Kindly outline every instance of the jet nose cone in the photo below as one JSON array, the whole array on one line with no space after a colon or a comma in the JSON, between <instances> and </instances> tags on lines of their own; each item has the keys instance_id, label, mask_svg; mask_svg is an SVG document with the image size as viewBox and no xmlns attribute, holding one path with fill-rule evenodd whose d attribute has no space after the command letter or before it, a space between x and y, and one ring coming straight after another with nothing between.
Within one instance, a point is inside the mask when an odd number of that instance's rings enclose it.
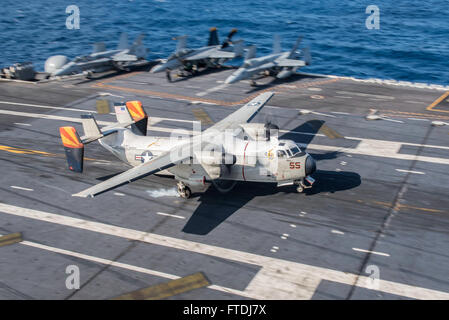
<instances>
[{"instance_id":1,"label":"jet nose cone","mask_svg":"<svg viewBox=\"0 0 449 320\"><path fill-rule=\"evenodd\" d=\"M156 73L160 72L164 70L164 66L162 65L157 65L153 67L150 71L152 73Z\"/></svg>"},{"instance_id":2,"label":"jet nose cone","mask_svg":"<svg viewBox=\"0 0 449 320\"><path fill-rule=\"evenodd\" d=\"M316 162L312 156L308 155L306 159L305 166L305 172L306 176L308 176L312 174L316 171Z\"/></svg>"},{"instance_id":3,"label":"jet nose cone","mask_svg":"<svg viewBox=\"0 0 449 320\"><path fill-rule=\"evenodd\" d=\"M235 82L236 82L236 77L235 77L231 75L232 76L230 76L226 79L224 83L227 84L231 84Z\"/></svg>"}]
</instances>

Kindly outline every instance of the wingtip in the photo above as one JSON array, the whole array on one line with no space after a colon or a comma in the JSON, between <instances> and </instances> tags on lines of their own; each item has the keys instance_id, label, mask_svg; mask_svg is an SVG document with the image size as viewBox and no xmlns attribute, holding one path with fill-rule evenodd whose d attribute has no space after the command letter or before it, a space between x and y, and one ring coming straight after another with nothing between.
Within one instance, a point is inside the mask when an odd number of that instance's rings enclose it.
<instances>
[{"instance_id":1,"label":"wingtip","mask_svg":"<svg viewBox=\"0 0 449 320\"><path fill-rule=\"evenodd\" d=\"M86 198L90 195L84 194L82 192L78 192L80 193L72 194L73 197L77 197ZM92 195L91 197L93 197Z\"/></svg>"}]
</instances>

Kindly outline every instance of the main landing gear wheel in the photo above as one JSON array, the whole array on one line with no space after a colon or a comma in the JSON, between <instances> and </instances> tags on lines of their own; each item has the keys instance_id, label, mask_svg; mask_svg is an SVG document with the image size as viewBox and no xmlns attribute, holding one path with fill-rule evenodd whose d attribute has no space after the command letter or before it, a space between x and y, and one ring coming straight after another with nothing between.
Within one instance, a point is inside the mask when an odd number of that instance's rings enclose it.
<instances>
[{"instance_id":1,"label":"main landing gear wheel","mask_svg":"<svg viewBox=\"0 0 449 320\"><path fill-rule=\"evenodd\" d=\"M182 198L186 199L190 198L192 193L190 188L183 183L181 182L179 183L178 184L178 193Z\"/></svg>"}]
</instances>

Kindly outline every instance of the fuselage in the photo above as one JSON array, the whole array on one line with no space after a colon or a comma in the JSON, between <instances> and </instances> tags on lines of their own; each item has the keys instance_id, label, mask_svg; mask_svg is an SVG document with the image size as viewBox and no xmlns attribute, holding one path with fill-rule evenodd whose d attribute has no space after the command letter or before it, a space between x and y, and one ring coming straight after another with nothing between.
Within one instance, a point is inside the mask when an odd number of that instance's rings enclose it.
<instances>
[{"instance_id":1,"label":"fuselage","mask_svg":"<svg viewBox=\"0 0 449 320\"><path fill-rule=\"evenodd\" d=\"M280 59L296 58L296 53L291 56L290 52L284 52L280 53L276 53L268 55L262 57L249 59L244 62L243 65L230 75L225 81L225 83L230 84L243 80L248 79L264 71L268 70L273 71L276 75L276 77L282 79L287 77L294 73L297 68L295 67L279 67L277 63Z\"/></svg>"},{"instance_id":2,"label":"fuselage","mask_svg":"<svg viewBox=\"0 0 449 320\"><path fill-rule=\"evenodd\" d=\"M235 164L216 164L220 172L219 179L228 180L262 182L273 182L296 181L304 178L315 170L315 164L313 158L303 151L291 140L246 140L239 138L225 140L219 153L235 155ZM186 140L168 137L140 136L133 133L128 129L124 129L115 134L99 140L102 145L121 160L131 166L136 166L172 149L178 145L185 143ZM195 158L176 165L160 173L173 175L178 179L190 183L209 181L215 179L208 172L207 167L199 160L207 147L201 146L194 152Z\"/></svg>"},{"instance_id":3,"label":"fuselage","mask_svg":"<svg viewBox=\"0 0 449 320\"><path fill-rule=\"evenodd\" d=\"M161 72L167 70L174 70L186 65L187 64L197 64L201 62L207 63L210 62L219 62L221 63L231 58L212 58L216 52L224 51L225 52L232 52L234 47L228 47L222 49L220 45L215 45L213 46L206 46L201 48L195 49L191 49L185 48L176 52L172 54L167 58L165 62L159 64L152 68L151 72L156 73ZM202 56L202 58L195 60L185 60L195 55Z\"/></svg>"}]
</instances>

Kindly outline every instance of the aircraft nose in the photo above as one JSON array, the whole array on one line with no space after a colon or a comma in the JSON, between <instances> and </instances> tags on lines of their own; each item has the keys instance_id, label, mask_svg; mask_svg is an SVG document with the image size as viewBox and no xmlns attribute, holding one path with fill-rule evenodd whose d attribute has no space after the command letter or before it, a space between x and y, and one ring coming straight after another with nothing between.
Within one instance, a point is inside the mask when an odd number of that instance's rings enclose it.
<instances>
[{"instance_id":1,"label":"aircraft nose","mask_svg":"<svg viewBox=\"0 0 449 320\"><path fill-rule=\"evenodd\" d=\"M164 70L164 66L161 64L155 66L149 71L152 73L156 73L160 72Z\"/></svg>"},{"instance_id":2,"label":"aircraft nose","mask_svg":"<svg viewBox=\"0 0 449 320\"><path fill-rule=\"evenodd\" d=\"M316 162L312 156L308 155L305 162L305 172L306 176L308 176L312 174L316 171Z\"/></svg>"},{"instance_id":3,"label":"aircraft nose","mask_svg":"<svg viewBox=\"0 0 449 320\"><path fill-rule=\"evenodd\" d=\"M225 84L231 84L236 82L237 81L237 77L236 77L232 75L230 76L225 80Z\"/></svg>"}]
</instances>

